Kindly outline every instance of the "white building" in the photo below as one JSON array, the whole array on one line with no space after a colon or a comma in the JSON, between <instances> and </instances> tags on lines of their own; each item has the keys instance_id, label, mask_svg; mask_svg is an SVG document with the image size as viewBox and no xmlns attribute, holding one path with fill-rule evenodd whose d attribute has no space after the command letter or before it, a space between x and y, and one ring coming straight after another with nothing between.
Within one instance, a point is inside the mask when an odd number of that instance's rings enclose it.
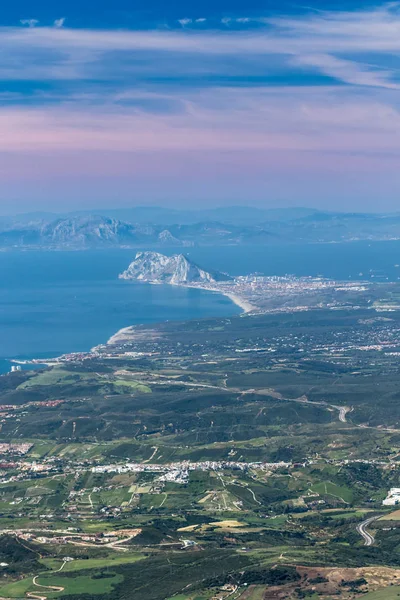
<instances>
[{"instance_id":1,"label":"white building","mask_svg":"<svg viewBox=\"0 0 400 600\"><path fill-rule=\"evenodd\" d=\"M382 504L385 506L394 506L398 504L400 504L400 488L391 488L388 493L387 497L383 500Z\"/></svg>"}]
</instances>

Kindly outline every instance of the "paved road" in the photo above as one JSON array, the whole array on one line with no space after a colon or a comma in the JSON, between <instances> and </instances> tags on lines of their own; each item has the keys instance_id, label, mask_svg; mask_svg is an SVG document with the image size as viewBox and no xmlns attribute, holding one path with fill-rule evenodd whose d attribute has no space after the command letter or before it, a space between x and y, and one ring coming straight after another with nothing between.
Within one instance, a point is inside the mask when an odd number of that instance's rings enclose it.
<instances>
[{"instance_id":1,"label":"paved road","mask_svg":"<svg viewBox=\"0 0 400 600\"><path fill-rule=\"evenodd\" d=\"M351 409L348 407L340 407L339 412L339 420L344 423L347 422L346 416L348 412L350 412Z\"/></svg>"},{"instance_id":2,"label":"paved road","mask_svg":"<svg viewBox=\"0 0 400 600\"><path fill-rule=\"evenodd\" d=\"M347 421L346 415L353 410L352 408L347 406L343 406L331 405L331 406L339 411L339 415L338 416L340 421L344 423L348 422Z\"/></svg>"},{"instance_id":3,"label":"paved road","mask_svg":"<svg viewBox=\"0 0 400 600\"><path fill-rule=\"evenodd\" d=\"M369 533L366 529L371 523L380 518L381 515L377 515L379 516L370 517L359 524L356 527L357 532L363 537L365 546L371 546L375 543L375 539L372 534Z\"/></svg>"},{"instance_id":4,"label":"paved road","mask_svg":"<svg viewBox=\"0 0 400 600\"><path fill-rule=\"evenodd\" d=\"M152 385L171 385L202 388L217 389L224 391L228 391L244 395L250 394L267 395L286 402L295 402L305 404L321 406L325 408L333 408L339 411L338 417L340 422L347 423L346 415L353 410L351 407L343 406L338 406L329 404L324 401L316 401L310 402L305 394L304 396L297 398L286 398L279 393L272 389L248 389L244 390L236 387L230 387L206 384L203 383L179 381L161 378L156 380L146 380L140 381L145 385L149 384ZM261 409L257 417L261 414L263 409ZM144 462L150 461L152 457L151 458Z\"/></svg>"}]
</instances>

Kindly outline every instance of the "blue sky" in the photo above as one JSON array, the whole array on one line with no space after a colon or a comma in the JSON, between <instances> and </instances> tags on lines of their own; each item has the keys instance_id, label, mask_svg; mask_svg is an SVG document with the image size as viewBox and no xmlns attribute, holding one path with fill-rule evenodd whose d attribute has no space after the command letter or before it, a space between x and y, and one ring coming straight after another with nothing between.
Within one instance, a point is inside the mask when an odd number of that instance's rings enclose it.
<instances>
[{"instance_id":1,"label":"blue sky","mask_svg":"<svg viewBox=\"0 0 400 600\"><path fill-rule=\"evenodd\" d=\"M312 206L336 210L399 210L400 184L400 124L399 101L400 79L400 4L332 0L307 7L291 2L228 1L176 2L132 1L40 1L36 2L18 1L1 12L0 26L0 212L7 213L46 209L58 210L148 204L183 206L242 204L265 206Z\"/></svg>"}]
</instances>

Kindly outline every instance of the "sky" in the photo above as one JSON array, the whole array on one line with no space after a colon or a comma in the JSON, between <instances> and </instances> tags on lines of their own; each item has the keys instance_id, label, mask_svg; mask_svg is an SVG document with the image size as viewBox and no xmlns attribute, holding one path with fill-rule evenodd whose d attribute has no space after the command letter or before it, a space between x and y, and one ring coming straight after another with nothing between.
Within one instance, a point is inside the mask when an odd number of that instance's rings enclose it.
<instances>
[{"instance_id":1,"label":"sky","mask_svg":"<svg viewBox=\"0 0 400 600\"><path fill-rule=\"evenodd\" d=\"M314 4L272 0L205 0L199 1L131 0L16 0L0 12L0 214L42 210L58 211L153 204L178 207L241 205L269 207L308 206L330 210L387 211L400 209L400 2L375 3L352 0L324 0Z\"/></svg>"}]
</instances>

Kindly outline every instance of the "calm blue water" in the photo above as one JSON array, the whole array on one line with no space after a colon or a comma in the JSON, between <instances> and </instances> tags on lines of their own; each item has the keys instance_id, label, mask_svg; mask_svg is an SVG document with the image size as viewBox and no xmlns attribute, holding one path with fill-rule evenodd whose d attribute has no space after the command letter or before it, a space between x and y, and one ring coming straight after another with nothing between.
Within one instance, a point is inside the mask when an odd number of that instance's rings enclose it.
<instances>
[{"instance_id":1,"label":"calm blue water","mask_svg":"<svg viewBox=\"0 0 400 600\"><path fill-rule=\"evenodd\" d=\"M181 320L217 315L222 316L240 313L240 309L224 296L197 290L166 286L155 286L118 280L118 274L124 270L135 255L132 251L107 252L56 252L0 253L0 372L7 372L11 368L7 358L50 357L67 352L88 350L95 345L105 342L120 328L133 324L154 322L164 320Z\"/></svg>"},{"instance_id":2,"label":"calm blue water","mask_svg":"<svg viewBox=\"0 0 400 600\"><path fill-rule=\"evenodd\" d=\"M382 280L397 281L400 277L400 241L389 241L387 242L354 242L350 243L270 245L254 247L241 247L235 246L216 249L211 247L191 248L186 252L192 260L199 262L206 267L211 265L216 269L228 272L233 275L245 274L259 272L265 275L281 275L290 274L298 276L316 276L320 275L327 278L344 280L353 279Z\"/></svg>"},{"instance_id":3,"label":"calm blue water","mask_svg":"<svg viewBox=\"0 0 400 600\"><path fill-rule=\"evenodd\" d=\"M118 280L118 274L125 269L134 256L134 250L88 252L13 252L0 254L0 372L9 371L10 363L4 359L53 356L72 351L84 351L106 340L120 328L133 324L237 314L240 310L223 296L202 291L166 286L151 286ZM236 275L258 272L268 275L318 275L339 279L370 279L378 281L398 281L400 275L400 241L385 242L251 247L189 248L187 254L206 269L214 268ZM181 250L168 249L168 254Z\"/></svg>"}]
</instances>

